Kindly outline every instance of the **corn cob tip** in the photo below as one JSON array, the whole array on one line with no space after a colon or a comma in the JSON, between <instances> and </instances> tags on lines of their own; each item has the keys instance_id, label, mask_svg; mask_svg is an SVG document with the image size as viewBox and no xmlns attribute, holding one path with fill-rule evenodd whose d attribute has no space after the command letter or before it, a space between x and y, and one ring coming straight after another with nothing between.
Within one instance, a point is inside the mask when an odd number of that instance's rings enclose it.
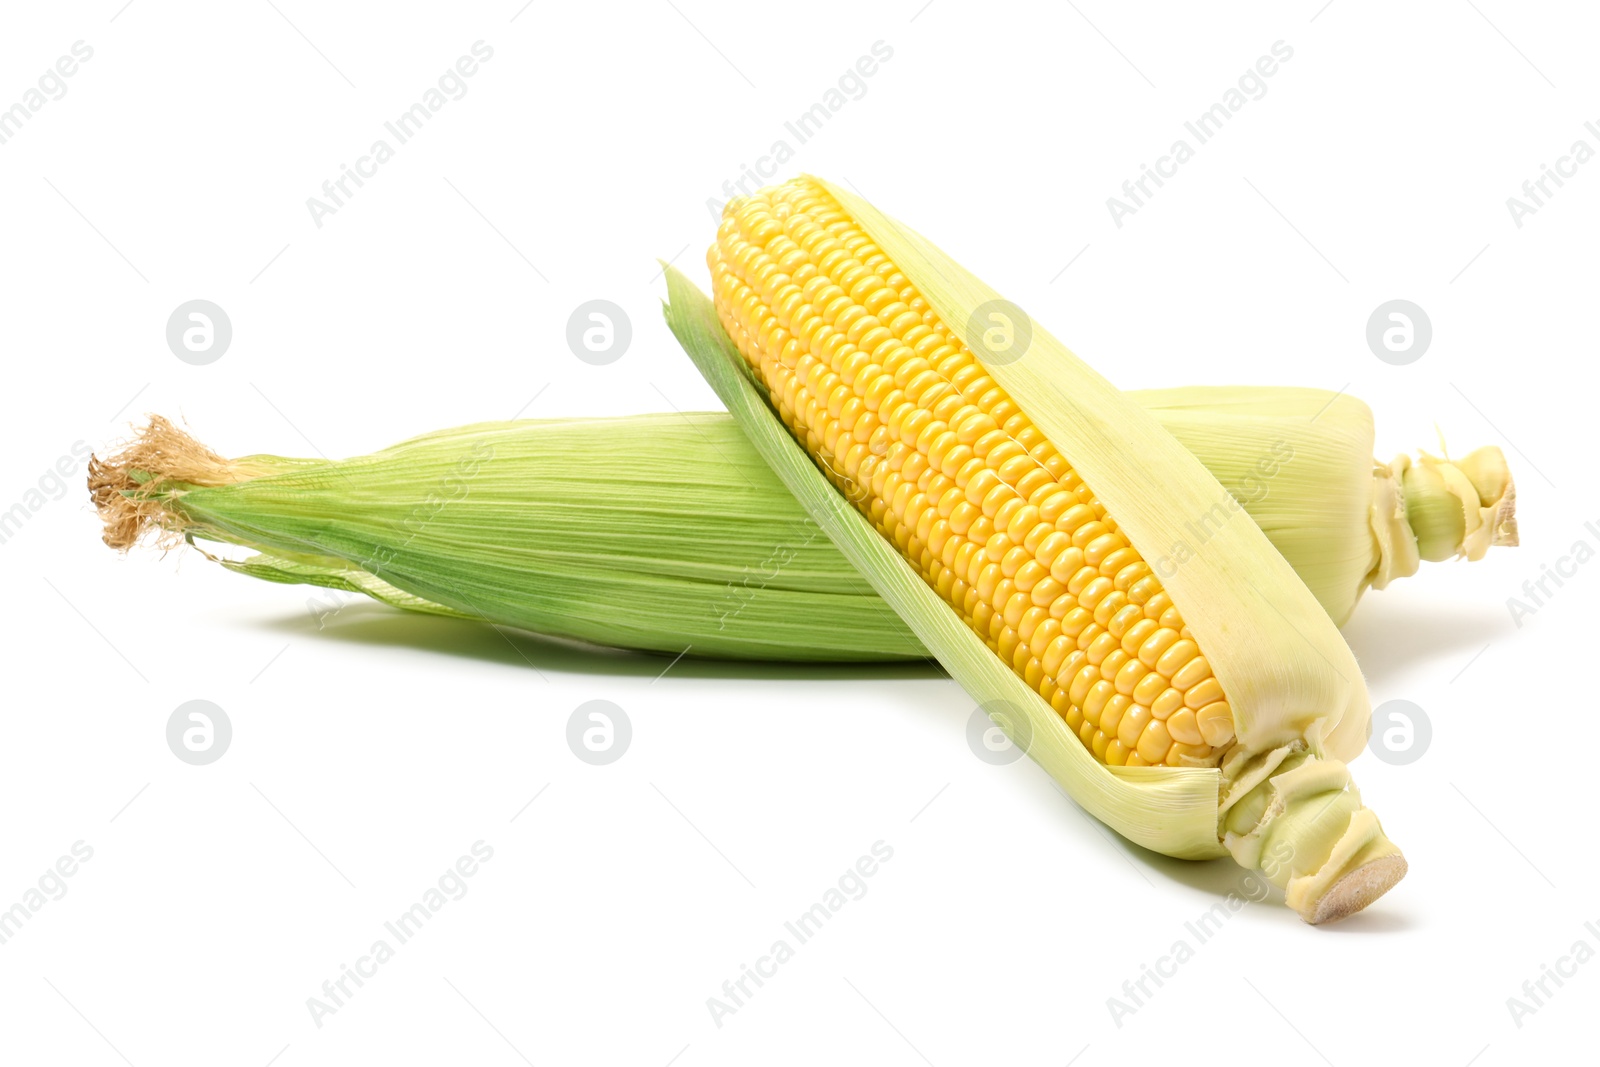
<instances>
[{"instance_id":1,"label":"corn cob tip","mask_svg":"<svg viewBox=\"0 0 1600 1067\"><path fill-rule=\"evenodd\" d=\"M169 491L185 485L216 486L231 484L259 473L246 463L231 461L217 454L162 416L151 414L145 427L136 430L134 438L102 459L96 455L88 463L87 488L104 525L102 539L109 547L125 552L149 535L159 547L170 548L181 540L186 519L167 505Z\"/></svg>"}]
</instances>

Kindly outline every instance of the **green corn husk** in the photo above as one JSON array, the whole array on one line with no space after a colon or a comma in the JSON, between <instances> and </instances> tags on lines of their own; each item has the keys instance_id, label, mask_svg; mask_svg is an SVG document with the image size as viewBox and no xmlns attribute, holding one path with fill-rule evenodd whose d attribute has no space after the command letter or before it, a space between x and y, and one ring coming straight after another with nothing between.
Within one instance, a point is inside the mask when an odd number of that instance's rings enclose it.
<instances>
[{"instance_id":1,"label":"green corn husk","mask_svg":"<svg viewBox=\"0 0 1600 1067\"><path fill-rule=\"evenodd\" d=\"M487 423L429 434L364 457L332 463L262 456L226 461L158 417L122 455L91 465L91 488L107 522L106 542L124 549L147 530L252 548L260 555L224 565L251 576L363 593L402 608L475 618L547 635L640 650L728 657L834 661L924 658L915 639L798 508L725 414L671 414L619 419ZM337 599L311 598L307 608L320 616L337 609Z\"/></svg>"},{"instance_id":2,"label":"green corn husk","mask_svg":"<svg viewBox=\"0 0 1600 1067\"><path fill-rule=\"evenodd\" d=\"M480 424L428 434L364 457L335 462L260 455L227 461L158 417L122 453L92 463L90 485L107 525L106 543L124 550L145 535L243 546L258 553L223 565L254 578L364 595L406 610L479 619L551 636L671 654L801 661L882 661L926 658L925 648L809 519L725 412ZM1490 543L1514 543L1510 480L1497 449L1482 449L1461 462L1483 487L1465 507L1456 466L1428 457L1387 466L1372 463L1372 414L1360 400L1315 389L1199 387L1132 394L1228 486L1337 622L1345 620L1364 588L1416 570L1418 558L1479 557ZM338 594L314 594L306 610L324 618L346 603ZM1406 515L1422 514L1435 534L1421 552Z\"/></svg>"}]
</instances>

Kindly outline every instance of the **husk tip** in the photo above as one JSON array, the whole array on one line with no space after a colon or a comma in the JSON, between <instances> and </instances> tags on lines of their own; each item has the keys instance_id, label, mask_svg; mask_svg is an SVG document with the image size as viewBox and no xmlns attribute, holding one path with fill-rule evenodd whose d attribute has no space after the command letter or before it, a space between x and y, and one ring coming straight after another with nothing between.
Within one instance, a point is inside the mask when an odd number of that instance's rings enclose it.
<instances>
[{"instance_id":1,"label":"husk tip","mask_svg":"<svg viewBox=\"0 0 1600 1067\"><path fill-rule=\"evenodd\" d=\"M161 415L148 415L146 425L135 428L133 438L104 457L92 454L87 466L87 489L103 524L102 539L109 547L124 553L142 540L153 539L160 548L170 548L182 540L186 519L167 502L175 482L191 485L225 485L241 479L237 466L209 449Z\"/></svg>"}]
</instances>

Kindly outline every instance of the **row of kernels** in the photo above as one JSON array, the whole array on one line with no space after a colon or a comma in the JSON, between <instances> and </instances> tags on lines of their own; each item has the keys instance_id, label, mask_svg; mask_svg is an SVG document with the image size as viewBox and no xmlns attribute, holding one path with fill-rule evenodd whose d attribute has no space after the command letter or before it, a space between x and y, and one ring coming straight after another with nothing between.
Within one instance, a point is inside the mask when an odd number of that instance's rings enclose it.
<instances>
[{"instance_id":1,"label":"row of kernels","mask_svg":"<svg viewBox=\"0 0 1600 1067\"><path fill-rule=\"evenodd\" d=\"M933 426L937 420L895 396L895 392L880 378L870 395L882 405L894 401L890 418L902 420L894 425L905 443L924 449L954 428L955 445L967 444L960 433L964 427L974 453L985 460L992 456L994 463L988 468L1000 476L990 485L985 517L1001 519L1006 529L995 537L1014 535L1023 542L1021 555L1002 550L1004 579L996 580L995 572L986 570L973 546L952 535L944 535L943 546L952 560L966 559L968 576L980 592L999 599L996 604L1004 609L1002 615L989 615L995 625L1005 622L998 644L1018 650L1018 632L1005 633L1016 626L1036 657L1041 650L1046 654L1045 667L1063 663L1067 635L1082 624L1080 619L1071 620L1063 632L1055 618L1064 618L1072 610L1056 590L1044 582L1060 581L1053 575L1047 580L1038 565L1029 570L1026 556L1050 540L1038 522L1052 509L1060 514L1048 515L1053 520L1067 514L1066 526L1075 536L1074 550L1089 549L1084 558L1074 558L1071 562L1080 567L1090 553L1096 558L1088 561L1098 565L1110 560L1117 564L1114 588L1098 586L1088 589L1087 601L1104 617L1095 618L1095 626L1103 626L1115 620L1118 638L1134 615L1125 609L1151 601L1160 587L1148 580L1148 569L1116 534L1114 524L1104 520L1104 511L1080 483L1074 486L1080 493L1044 493L1048 472L1040 469L1034 447L1043 436L1034 430L1026 440L994 440L994 415L969 412L963 417L953 416L949 426ZM823 265L846 268L840 279L858 289L852 295L856 301L879 301L874 308L846 307L839 293L819 285L813 292L827 294L829 309L843 316L835 325L849 333L854 327L856 338L877 337L878 324L865 322L865 312L889 306L874 292L865 290L882 282L854 264L847 263L844 254L831 247L825 251L831 261ZM942 522L954 526L968 517L957 513L961 501L942 502L935 520L927 510L928 492L934 486L925 476L918 481L923 493L903 492L894 499L907 523L897 526L897 540L903 540L902 530L931 538ZM998 413L1008 429L1016 433L1019 414L975 369L959 383L983 400L1006 408ZM1114 676L1117 689L1133 689L1141 679L1142 662L1123 651L1121 668ZM921 377L928 373L925 365L911 364L907 370L908 355L897 350L891 358L899 359L901 374L897 376L897 386L920 380L909 375L912 370ZM1026 491L1023 503L1004 492L994 492L1002 481L1009 489L1019 482ZM1161 621L1182 623L1176 617L1164 618L1169 607L1156 601L1148 612ZM1142 758L1150 759L1160 740L1159 731L1152 731ZM814 412L815 402L795 391L795 404ZM826 407L830 416L837 404L842 410L843 402L830 392ZM1051 619L1046 620L1038 609L1046 602L1052 603ZM1088 644L1100 634L1080 631L1082 644ZM919 299L899 293L908 308L914 307ZM1059 541L1049 545L1052 555L1058 555L1064 546ZM1058 469L1068 469L1059 457L1046 454L1049 460L1057 460ZM1186 666L1175 663L1176 654L1164 662L1170 668ZM756 233L768 232L764 221L758 220ZM955 580L940 576L939 583L952 587ZM958 476L962 464L950 463L949 468ZM1138 565L1125 574L1120 571L1134 561ZM918 389L931 388L934 383L923 380ZM813 385L831 380L815 375ZM812 332L813 340L822 335L820 326ZM1078 589L1080 607L1084 601L1084 589ZM1136 714L1127 722L1137 724L1142 716ZM1096 651L1103 661L1107 652L1103 648ZM779 337L776 330L768 330L768 337ZM1043 584L1039 597L1030 595ZM1137 759L1137 747L1127 754ZM961 460L970 461L972 455L961 455ZM1108 671L1118 664L1105 664ZM742 260L747 266L754 257ZM1060 695L1052 685L1052 695ZM841 433L834 440L845 440ZM1043 595L1054 592L1054 599ZM1031 503L1034 510L1024 510ZM1046 505L1033 504L1034 499Z\"/></svg>"}]
</instances>

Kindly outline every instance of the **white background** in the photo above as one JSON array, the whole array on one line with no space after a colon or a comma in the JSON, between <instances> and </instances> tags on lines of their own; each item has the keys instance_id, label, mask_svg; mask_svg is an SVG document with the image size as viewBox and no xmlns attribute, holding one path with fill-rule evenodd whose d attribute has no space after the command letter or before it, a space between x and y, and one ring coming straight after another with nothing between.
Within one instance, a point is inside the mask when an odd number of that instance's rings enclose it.
<instances>
[{"instance_id":1,"label":"white background","mask_svg":"<svg viewBox=\"0 0 1600 1067\"><path fill-rule=\"evenodd\" d=\"M8 8L0 38L0 106L10 106L79 39L94 55L0 150L7 411L1 508L19 502L78 440L103 450L147 411L179 417L221 453L358 454L429 429L483 419L710 408L716 403L660 322L658 256L702 282L712 199L880 40L894 55L786 167L840 179L933 238L1123 386L1266 382L1350 389L1378 412L1380 452L1500 444L1519 478L1523 547L1426 571L1366 600L1347 629L1377 702L1408 698L1432 717L1432 749L1405 768L1362 758L1354 775L1411 862L1411 876L1365 915L1315 930L1278 904L1245 907L1119 1029L1105 1004L1241 879L1229 861L1192 866L1135 850L1080 814L1032 763L986 766L966 746L969 698L933 670L769 668L576 652L466 624L352 606L319 633L300 589L246 582L188 552L120 558L101 546L80 469L0 549L7 601L0 908L15 903L79 839L94 855L0 952L0 1061L73 1064L634 1063L1108 1064L1187 1045L1186 1062L1507 1064L1575 1061L1600 987L1600 962L1586 965L1518 1028L1505 1003L1600 921L1592 827L1594 597L1600 566L1587 565L1519 629L1505 602L1580 540L1600 544L1591 448L1599 161L1516 227L1505 202L1600 119L1594 14L1572 5L1449 2L1213 5L727 3L342 5L107 0ZM480 838L495 852L456 900L320 1028L305 1005ZM895 851L856 900L719 1029L705 1005L879 839ZM1114 226L1105 203L1281 39L1294 57L1139 213ZM319 229L305 204L480 39L495 50L466 88ZM1363 340L1370 311L1396 297L1427 309L1435 340L1412 366L1380 363ZM166 749L167 716L195 697L226 708L235 738L218 763L192 768ZM610 767L581 764L563 741L568 714L591 698L626 708L633 746ZM628 310L633 347L605 368L579 362L564 343L568 314L595 297ZM221 360L190 367L165 346L167 316L195 297L226 308L235 338Z\"/></svg>"}]
</instances>

